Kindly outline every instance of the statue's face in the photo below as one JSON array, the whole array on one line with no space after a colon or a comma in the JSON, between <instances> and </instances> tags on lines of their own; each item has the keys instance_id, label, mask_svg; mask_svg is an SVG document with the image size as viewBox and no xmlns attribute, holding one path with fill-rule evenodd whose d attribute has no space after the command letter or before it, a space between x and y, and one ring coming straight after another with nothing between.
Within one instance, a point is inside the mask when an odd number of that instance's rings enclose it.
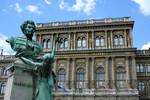
<instances>
[{"instance_id":1,"label":"statue's face","mask_svg":"<svg viewBox=\"0 0 150 100\"><path fill-rule=\"evenodd\" d=\"M33 34L35 30L34 31L34 26L31 24L27 24L26 28L25 29L25 34L28 35L28 36Z\"/></svg>"}]
</instances>

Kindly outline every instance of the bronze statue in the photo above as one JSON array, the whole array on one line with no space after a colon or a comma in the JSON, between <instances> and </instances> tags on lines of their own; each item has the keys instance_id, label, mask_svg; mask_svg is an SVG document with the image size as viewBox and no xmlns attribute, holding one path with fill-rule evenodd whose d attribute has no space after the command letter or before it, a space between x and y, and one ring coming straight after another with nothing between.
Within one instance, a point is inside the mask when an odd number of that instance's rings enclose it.
<instances>
[{"instance_id":1,"label":"bronze statue","mask_svg":"<svg viewBox=\"0 0 150 100\"><path fill-rule=\"evenodd\" d=\"M18 57L22 56L30 58L35 59L34 57L38 55L38 54L42 52L42 46L38 43L36 41L32 40L33 35L35 31L35 27L36 29L34 22L29 20L25 21L21 26L22 32L24 33L25 37L11 37L10 39L6 40L9 44L10 42L11 47L15 52L16 50L16 55L14 56Z\"/></svg>"},{"instance_id":2,"label":"bronze statue","mask_svg":"<svg viewBox=\"0 0 150 100\"><path fill-rule=\"evenodd\" d=\"M56 82L56 77L53 71L52 71L54 59L55 57L56 45L60 40L54 33L54 41L53 39L54 45L51 47L53 47L51 53L47 53L45 54L41 57L39 57L39 53L42 53L42 48L40 44L33 40L32 39L33 35L35 31L35 25L33 21L25 21L21 26L22 31L26 37L19 37L15 38L13 37L6 41L9 43L10 43L12 49L17 52L15 56L21 60L24 64L26 64L31 67L32 71L36 77L35 80L36 91L35 100L52 100L52 92L54 85Z\"/></svg>"}]
</instances>

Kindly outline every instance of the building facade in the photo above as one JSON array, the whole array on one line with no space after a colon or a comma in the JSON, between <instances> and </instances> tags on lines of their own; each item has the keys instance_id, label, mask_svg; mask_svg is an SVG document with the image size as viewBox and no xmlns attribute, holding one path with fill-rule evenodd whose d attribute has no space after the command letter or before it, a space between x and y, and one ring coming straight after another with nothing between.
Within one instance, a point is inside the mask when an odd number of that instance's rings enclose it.
<instances>
[{"instance_id":1,"label":"building facade","mask_svg":"<svg viewBox=\"0 0 150 100\"><path fill-rule=\"evenodd\" d=\"M130 17L123 17L121 18L107 18L101 19L81 20L65 21L59 22L41 23L37 23L36 40L42 44L44 53L50 52L52 47L53 41L53 35L54 33L61 38L61 42L57 46L56 59L54 63L54 69L53 69L57 76L57 84L60 88L56 87L53 92L54 94L54 100L138 100L140 96L140 100L146 100L150 99L150 50L137 50L133 45L132 28L133 30L134 21L132 21ZM11 63L7 62L8 66ZM1 61L0 64L4 64Z\"/></svg>"},{"instance_id":2,"label":"building facade","mask_svg":"<svg viewBox=\"0 0 150 100\"><path fill-rule=\"evenodd\" d=\"M7 57L5 54L5 56L1 54L0 57L0 100L4 100L5 87L6 87L7 80L9 73L9 71L7 69L11 66L13 65L14 61L13 57L9 55Z\"/></svg>"},{"instance_id":3,"label":"building facade","mask_svg":"<svg viewBox=\"0 0 150 100\"><path fill-rule=\"evenodd\" d=\"M37 26L36 36L38 41L43 45L44 52L50 52L52 46L51 45L53 41L53 33L57 34L61 39L61 43L59 45L58 43L56 59L54 66L54 70L57 76L58 84L61 88L56 89L54 93L54 99L57 100L134 100L138 100L137 82L136 63L136 48L133 47L132 34L132 30L134 22L128 17L124 17L122 18L108 18L97 20L92 20L70 21L62 22L42 23L38 23Z\"/></svg>"}]
</instances>

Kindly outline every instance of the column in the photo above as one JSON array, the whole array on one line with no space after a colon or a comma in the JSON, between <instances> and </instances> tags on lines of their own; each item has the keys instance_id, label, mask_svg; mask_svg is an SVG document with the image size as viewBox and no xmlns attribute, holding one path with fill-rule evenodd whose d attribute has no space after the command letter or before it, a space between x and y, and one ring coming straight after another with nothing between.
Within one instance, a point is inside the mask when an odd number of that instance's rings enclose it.
<instances>
[{"instance_id":1,"label":"column","mask_svg":"<svg viewBox=\"0 0 150 100\"><path fill-rule=\"evenodd\" d=\"M95 45L94 37L94 31L92 31L92 37L91 42L92 40L92 46L91 46L93 50L95 47L94 43Z\"/></svg>"},{"instance_id":2,"label":"column","mask_svg":"<svg viewBox=\"0 0 150 100\"><path fill-rule=\"evenodd\" d=\"M109 71L108 67L109 61L108 62L109 58L107 56L105 59L105 81L109 89L109 83L108 85L109 81L109 74L108 69Z\"/></svg>"},{"instance_id":3,"label":"column","mask_svg":"<svg viewBox=\"0 0 150 100\"><path fill-rule=\"evenodd\" d=\"M124 31L124 39L125 37L124 42L126 44L124 44L127 49L127 37L126 28Z\"/></svg>"},{"instance_id":4,"label":"column","mask_svg":"<svg viewBox=\"0 0 150 100\"><path fill-rule=\"evenodd\" d=\"M89 49L89 34L88 31L86 37L87 35L87 42L86 40L87 44L87 49Z\"/></svg>"},{"instance_id":5,"label":"column","mask_svg":"<svg viewBox=\"0 0 150 100\"><path fill-rule=\"evenodd\" d=\"M111 84L111 88L114 89L115 87L115 60L114 62L115 58L116 57L111 57L112 62L111 71L111 82L112 80Z\"/></svg>"},{"instance_id":6,"label":"column","mask_svg":"<svg viewBox=\"0 0 150 100\"><path fill-rule=\"evenodd\" d=\"M94 64L95 60L94 59L96 58L92 57L91 60L91 68L90 66L91 70L90 68L91 76L91 83L90 81L91 85L90 87L93 89L96 87L94 86L95 84L95 76L94 78L95 74L95 70L94 72L95 68Z\"/></svg>"},{"instance_id":7,"label":"column","mask_svg":"<svg viewBox=\"0 0 150 100\"><path fill-rule=\"evenodd\" d=\"M107 46L108 44L107 34L107 30L105 30L105 47L108 48Z\"/></svg>"},{"instance_id":8,"label":"column","mask_svg":"<svg viewBox=\"0 0 150 100\"><path fill-rule=\"evenodd\" d=\"M130 82L130 78L129 75L130 77L129 66L129 57L127 55L126 60L125 66L126 70L126 79L127 87L130 88L130 83L129 80Z\"/></svg>"},{"instance_id":9,"label":"column","mask_svg":"<svg viewBox=\"0 0 150 100\"><path fill-rule=\"evenodd\" d=\"M68 49L71 50L72 50L72 46L71 35L70 37L71 33L68 33L69 35L68 43L69 45Z\"/></svg>"},{"instance_id":10,"label":"column","mask_svg":"<svg viewBox=\"0 0 150 100\"><path fill-rule=\"evenodd\" d=\"M135 88L133 89L137 88L137 81L136 68L135 57L132 56L132 67L131 71L132 75L131 73L132 77L132 88Z\"/></svg>"},{"instance_id":11,"label":"column","mask_svg":"<svg viewBox=\"0 0 150 100\"><path fill-rule=\"evenodd\" d=\"M130 39L130 44L131 42L130 47L133 47L133 40L132 35L132 31L133 30L129 29Z\"/></svg>"},{"instance_id":12,"label":"column","mask_svg":"<svg viewBox=\"0 0 150 100\"><path fill-rule=\"evenodd\" d=\"M76 71L75 66L75 58L72 58L72 63L71 68L72 66L72 70L71 74L72 72L71 77L71 88L74 89L75 89L75 75Z\"/></svg>"},{"instance_id":13,"label":"column","mask_svg":"<svg viewBox=\"0 0 150 100\"><path fill-rule=\"evenodd\" d=\"M113 33L111 29L110 31L110 37L111 35L110 40L110 48L113 48Z\"/></svg>"},{"instance_id":14,"label":"column","mask_svg":"<svg viewBox=\"0 0 150 100\"><path fill-rule=\"evenodd\" d=\"M85 88L88 89L89 89L89 84L88 86L89 82L88 84L89 78L89 58L86 58L86 69L85 82Z\"/></svg>"},{"instance_id":15,"label":"column","mask_svg":"<svg viewBox=\"0 0 150 100\"><path fill-rule=\"evenodd\" d=\"M70 71L69 73L70 65L69 67L70 63L70 58L67 58L67 64L66 68L67 66L66 71L66 81L67 79L66 84L67 89L69 89L69 83L70 85L69 80L70 73L69 75Z\"/></svg>"},{"instance_id":16,"label":"column","mask_svg":"<svg viewBox=\"0 0 150 100\"><path fill-rule=\"evenodd\" d=\"M73 41L74 45L73 49L76 50L76 32L74 32L74 34L73 38L74 36Z\"/></svg>"}]
</instances>

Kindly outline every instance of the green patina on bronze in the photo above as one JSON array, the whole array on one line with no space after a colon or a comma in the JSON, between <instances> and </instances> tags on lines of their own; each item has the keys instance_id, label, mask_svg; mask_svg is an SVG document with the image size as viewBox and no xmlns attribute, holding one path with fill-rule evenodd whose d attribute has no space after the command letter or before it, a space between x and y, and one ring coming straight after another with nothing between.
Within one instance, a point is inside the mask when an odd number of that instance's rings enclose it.
<instances>
[{"instance_id":1,"label":"green patina on bronze","mask_svg":"<svg viewBox=\"0 0 150 100\"><path fill-rule=\"evenodd\" d=\"M53 44L51 53L47 53L45 54L41 57L39 57L39 54L42 53L42 46L38 43L36 41L32 40L33 35L35 31L35 27L36 29L34 22L32 21L27 20L21 25L21 29L24 34L27 37L20 37L14 38L16 37L12 37L6 41L9 43L10 43L11 47L15 52L16 50L16 54L15 56L23 61L23 63L24 63L31 66L33 69L32 71L36 77L35 80L35 84L33 84L36 88L36 93L34 96L35 100L52 100L52 91L54 86L56 82L56 77L53 71L52 72L53 64L55 57L56 46L57 42L60 42L60 40L54 33L54 38L53 43L55 44Z\"/></svg>"}]
</instances>

